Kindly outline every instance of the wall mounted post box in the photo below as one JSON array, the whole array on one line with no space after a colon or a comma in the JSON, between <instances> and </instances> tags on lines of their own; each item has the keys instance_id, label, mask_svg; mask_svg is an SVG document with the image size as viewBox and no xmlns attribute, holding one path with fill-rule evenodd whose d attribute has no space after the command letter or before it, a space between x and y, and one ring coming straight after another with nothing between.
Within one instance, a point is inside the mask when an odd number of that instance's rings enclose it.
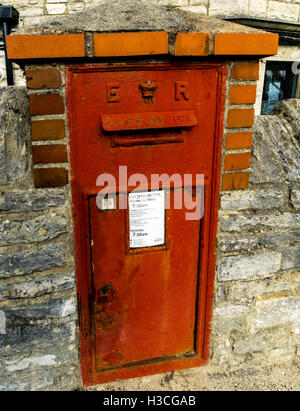
<instances>
[{"instance_id":1,"label":"wall mounted post box","mask_svg":"<svg viewBox=\"0 0 300 411\"><path fill-rule=\"evenodd\" d=\"M230 190L247 188L249 179L250 145L241 155L232 153L224 136L231 134L231 139L250 135L254 117L255 86L258 70L258 56L276 54L278 36L202 16L144 2L143 12L138 1L113 1L116 15L105 12L106 2L94 10L66 19L56 19L54 26L46 23L37 31L15 34L7 38L9 58L27 63L29 95L34 134L38 132L39 121L47 122L49 128L43 138L43 145L34 146L34 185L39 188L69 185L72 198L76 263L81 368L84 384L92 384L197 366L209 360L209 339L214 280L219 189ZM53 142L53 137L63 122L66 126L68 157ZM41 157L47 138L52 141L49 145L41 167ZM56 78L57 70L63 74L66 84ZM137 12L132 14L133 3Z\"/></svg>"},{"instance_id":2,"label":"wall mounted post box","mask_svg":"<svg viewBox=\"0 0 300 411\"><path fill-rule=\"evenodd\" d=\"M127 64L108 66L70 67L68 71L71 133L71 160L74 181L73 191L76 213L81 214L76 227L81 255L80 267L87 278L89 301L89 315L81 321L90 337L90 366L98 379L141 374L146 370L157 370L202 362L205 348L205 322L207 306L207 282L212 273L210 263L214 257L214 236L218 178L216 169L220 156L221 127L223 119L226 67L222 63L191 64L174 62L142 65ZM185 175L190 175L190 196L202 195L204 203L203 218L188 219L187 215L193 211L184 207L176 209L174 198L180 190L184 194ZM115 204L108 208L97 203L98 188L96 182L101 170L114 177L116 184ZM129 185L131 177L138 173L143 175L134 193L135 183ZM196 186L196 175L203 176L202 188ZM119 173L126 168L128 182ZM155 175L162 178L152 185ZM167 200L171 207L163 207ZM120 201L126 206L120 210Z\"/></svg>"}]
</instances>

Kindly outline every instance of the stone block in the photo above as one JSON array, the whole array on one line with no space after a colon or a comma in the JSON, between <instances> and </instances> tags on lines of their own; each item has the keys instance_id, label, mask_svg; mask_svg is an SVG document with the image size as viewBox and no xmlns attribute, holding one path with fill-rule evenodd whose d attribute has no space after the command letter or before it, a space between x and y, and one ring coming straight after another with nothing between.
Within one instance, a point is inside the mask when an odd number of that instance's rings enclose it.
<instances>
[{"instance_id":1,"label":"stone block","mask_svg":"<svg viewBox=\"0 0 300 411\"><path fill-rule=\"evenodd\" d=\"M300 297L285 297L287 298L282 298L262 299L256 302L255 312L251 318L249 324L251 333L254 333L261 329L280 326L286 324L292 324L295 322L299 322L300 314Z\"/></svg>"},{"instance_id":2,"label":"stone block","mask_svg":"<svg viewBox=\"0 0 300 411\"><path fill-rule=\"evenodd\" d=\"M299 5L291 3L270 0L268 4L267 14L267 18L276 20L287 21L298 21L299 11Z\"/></svg>"},{"instance_id":3,"label":"stone block","mask_svg":"<svg viewBox=\"0 0 300 411\"><path fill-rule=\"evenodd\" d=\"M286 212L282 212L284 213L279 213L267 215L239 215L227 216L220 214L220 226L222 231L229 232L237 232L247 230L251 231L256 230L253 232L258 233L257 229L264 229L268 228L273 230L278 229L278 230L290 228L295 229L299 227L300 229L300 215Z\"/></svg>"},{"instance_id":4,"label":"stone block","mask_svg":"<svg viewBox=\"0 0 300 411\"><path fill-rule=\"evenodd\" d=\"M66 264L67 260L65 254L65 245L59 244L52 245L35 250L32 249L13 253L8 253L0 254L0 278L5 278L39 272L55 267L60 267Z\"/></svg>"},{"instance_id":5,"label":"stone block","mask_svg":"<svg viewBox=\"0 0 300 411\"><path fill-rule=\"evenodd\" d=\"M290 196L291 202L294 208L298 210L300 209L300 190L292 190Z\"/></svg>"},{"instance_id":6,"label":"stone block","mask_svg":"<svg viewBox=\"0 0 300 411\"><path fill-rule=\"evenodd\" d=\"M289 269L300 268L300 247L292 248L291 247L282 251L282 268L285 269ZM300 231L299 234L300 236Z\"/></svg>"},{"instance_id":7,"label":"stone block","mask_svg":"<svg viewBox=\"0 0 300 411\"><path fill-rule=\"evenodd\" d=\"M233 2L230 0L215 0L211 2L210 1L209 12L209 16L222 16L243 15L248 15L248 0L237 0Z\"/></svg>"},{"instance_id":8,"label":"stone block","mask_svg":"<svg viewBox=\"0 0 300 411\"><path fill-rule=\"evenodd\" d=\"M267 248L273 248L282 247L288 245L292 245L292 246L300 242L300 231L282 231L284 232L273 233L263 234L259 236L258 237L258 244L263 246Z\"/></svg>"},{"instance_id":9,"label":"stone block","mask_svg":"<svg viewBox=\"0 0 300 411\"><path fill-rule=\"evenodd\" d=\"M22 181L28 177L28 145L30 134L30 128L28 108L28 102L27 91L25 87L4 87L0 89L0 173L0 184L3 185Z\"/></svg>"},{"instance_id":10,"label":"stone block","mask_svg":"<svg viewBox=\"0 0 300 411\"><path fill-rule=\"evenodd\" d=\"M232 236L228 237L220 237L218 240L218 249L223 252L232 252L249 251L247 252L253 251L258 248L257 247L257 238L255 237L235 237Z\"/></svg>"},{"instance_id":11,"label":"stone block","mask_svg":"<svg viewBox=\"0 0 300 411\"><path fill-rule=\"evenodd\" d=\"M240 317L222 318L214 318L212 324L212 334L215 335L230 335L234 333L244 334L247 330L247 326L246 319L245 317L242 317L238 316Z\"/></svg>"},{"instance_id":12,"label":"stone block","mask_svg":"<svg viewBox=\"0 0 300 411\"><path fill-rule=\"evenodd\" d=\"M281 264L281 253L265 253L256 255L242 256L226 257L221 260L218 267L218 280L221 281L246 280L251 280L257 278L262 278L271 276L280 270Z\"/></svg>"},{"instance_id":13,"label":"stone block","mask_svg":"<svg viewBox=\"0 0 300 411\"><path fill-rule=\"evenodd\" d=\"M75 275L54 274L34 280L23 282L14 283L9 286L9 292L11 298L24 298L35 297L56 292L58 291L70 289L75 287Z\"/></svg>"},{"instance_id":14,"label":"stone block","mask_svg":"<svg viewBox=\"0 0 300 411\"><path fill-rule=\"evenodd\" d=\"M271 189L266 189L264 190L245 190L241 192L238 191L230 193L222 193L221 198L221 209L226 210L236 210L257 209L261 209L278 208L284 206L284 195L281 190Z\"/></svg>"},{"instance_id":15,"label":"stone block","mask_svg":"<svg viewBox=\"0 0 300 411\"><path fill-rule=\"evenodd\" d=\"M24 211L35 211L48 209L50 207L58 207L62 206L66 204L68 200L68 194L62 189L41 189L39 190L16 191L4 192L0 193L0 210L7 211L15 212Z\"/></svg>"},{"instance_id":16,"label":"stone block","mask_svg":"<svg viewBox=\"0 0 300 411\"><path fill-rule=\"evenodd\" d=\"M58 236L58 235L66 232L68 228L68 221L66 217L66 209L61 211L50 211L48 214L23 220L11 220L7 218L1 222L0 235L0 245L16 244L21 243L34 243L52 239Z\"/></svg>"}]
</instances>

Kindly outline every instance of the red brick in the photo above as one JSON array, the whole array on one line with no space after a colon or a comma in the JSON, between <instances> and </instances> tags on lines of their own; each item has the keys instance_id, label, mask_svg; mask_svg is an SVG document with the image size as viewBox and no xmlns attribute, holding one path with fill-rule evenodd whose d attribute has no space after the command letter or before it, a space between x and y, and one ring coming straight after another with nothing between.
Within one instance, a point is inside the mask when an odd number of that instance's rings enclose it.
<instances>
[{"instance_id":1,"label":"red brick","mask_svg":"<svg viewBox=\"0 0 300 411\"><path fill-rule=\"evenodd\" d=\"M64 120L38 120L31 122L32 136L32 141L53 140L57 140L64 139L65 135L65 124Z\"/></svg>"},{"instance_id":2,"label":"red brick","mask_svg":"<svg viewBox=\"0 0 300 411\"><path fill-rule=\"evenodd\" d=\"M29 96L30 108L30 115L63 114L65 110L62 96L58 94L50 94L38 95L34 94Z\"/></svg>"},{"instance_id":3,"label":"red brick","mask_svg":"<svg viewBox=\"0 0 300 411\"><path fill-rule=\"evenodd\" d=\"M8 58L13 60L20 59L24 59L57 58L85 57L85 43L84 34L64 34L56 35L52 34L50 35L11 35L7 37L7 42Z\"/></svg>"},{"instance_id":4,"label":"red brick","mask_svg":"<svg viewBox=\"0 0 300 411\"><path fill-rule=\"evenodd\" d=\"M270 33L220 33L215 35L214 55L219 55L265 55L263 56L272 55L276 55L278 51L278 34Z\"/></svg>"},{"instance_id":5,"label":"red brick","mask_svg":"<svg viewBox=\"0 0 300 411\"><path fill-rule=\"evenodd\" d=\"M33 158L33 162L34 164L41 163L60 163L67 162L68 160L67 153L67 149L66 145L60 144L54 145L33 145L32 148Z\"/></svg>"},{"instance_id":6,"label":"red brick","mask_svg":"<svg viewBox=\"0 0 300 411\"><path fill-rule=\"evenodd\" d=\"M252 127L254 120L254 110L253 108L251 109L233 109L229 110L228 114L227 123L228 128Z\"/></svg>"},{"instance_id":7,"label":"red brick","mask_svg":"<svg viewBox=\"0 0 300 411\"><path fill-rule=\"evenodd\" d=\"M168 32L133 32L131 33L112 33L94 34L94 55L97 57L110 57L127 56L150 55L168 54Z\"/></svg>"},{"instance_id":8,"label":"red brick","mask_svg":"<svg viewBox=\"0 0 300 411\"><path fill-rule=\"evenodd\" d=\"M229 95L229 103L232 104L254 104L256 100L256 85L240 85L238 86L233 86L230 88Z\"/></svg>"},{"instance_id":9,"label":"red brick","mask_svg":"<svg viewBox=\"0 0 300 411\"><path fill-rule=\"evenodd\" d=\"M210 44L210 33L196 33L190 32L192 33L178 33L176 38L175 47L175 55L180 56L206 56L210 54L209 46Z\"/></svg>"},{"instance_id":10,"label":"red brick","mask_svg":"<svg viewBox=\"0 0 300 411\"><path fill-rule=\"evenodd\" d=\"M224 163L224 171L242 170L250 167L250 163L251 155L250 153L236 153L232 154L228 154L225 156Z\"/></svg>"},{"instance_id":11,"label":"red brick","mask_svg":"<svg viewBox=\"0 0 300 411\"><path fill-rule=\"evenodd\" d=\"M228 133L226 136L226 149L232 150L237 149L244 149L251 148L252 142L252 132L247 132L243 133Z\"/></svg>"},{"instance_id":12,"label":"red brick","mask_svg":"<svg viewBox=\"0 0 300 411\"><path fill-rule=\"evenodd\" d=\"M34 185L36 188L57 187L63 186L67 184L68 182L68 171L64 168L35 168L34 171Z\"/></svg>"},{"instance_id":13,"label":"red brick","mask_svg":"<svg viewBox=\"0 0 300 411\"><path fill-rule=\"evenodd\" d=\"M232 66L230 75L231 79L238 80L258 80L259 78L259 64L256 62L252 63L236 63Z\"/></svg>"},{"instance_id":14,"label":"red brick","mask_svg":"<svg viewBox=\"0 0 300 411\"><path fill-rule=\"evenodd\" d=\"M61 87L61 78L60 71L54 68L49 68L47 69L36 69L26 70L26 75L27 87L30 89L54 88Z\"/></svg>"},{"instance_id":15,"label":"red brick","mask_svg":"<svg viewBox=\"0 0 300 411\"><path fill-rule=\"evenodd\" d=\"M223 174L222 179L222 189L223 191L234 190L244 189L248 188L249 182L249 172L243 172L241 173L233 173Z\"/></svg>"}]
</instances>

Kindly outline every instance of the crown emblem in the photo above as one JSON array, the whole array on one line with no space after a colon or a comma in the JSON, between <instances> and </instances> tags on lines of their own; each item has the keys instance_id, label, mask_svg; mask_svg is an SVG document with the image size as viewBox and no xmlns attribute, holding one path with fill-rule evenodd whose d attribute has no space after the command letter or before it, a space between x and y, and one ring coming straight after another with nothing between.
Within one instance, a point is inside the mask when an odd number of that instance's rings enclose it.
<instances>
[{"instance_id":1,"label":"crown emblem","mask_svg":"<svg viewBox=\"0 0 300 411\"><path fill-rule=\"evenodd\" d=\"M141 90L142 97L144 101L145 104L151 104L153 103L153 99L157 88L157 84L155 81L149 80L145 80L139 85L139 89Z\"/></svg>"}]
</instances>

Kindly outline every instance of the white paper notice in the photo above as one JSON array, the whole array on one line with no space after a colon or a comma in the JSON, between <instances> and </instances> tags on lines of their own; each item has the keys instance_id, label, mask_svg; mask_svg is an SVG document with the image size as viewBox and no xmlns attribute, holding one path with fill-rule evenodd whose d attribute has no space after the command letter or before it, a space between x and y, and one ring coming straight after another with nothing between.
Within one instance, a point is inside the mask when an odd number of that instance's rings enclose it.
<instances>
[{"instance_id":1,"label":"white paper notice","mask_svg":"<svg viewBox=\"0 0 300 411\"><path fill-rule=\"evenodd\" d=\"M130 243L130 248L134 248L149 247L164 244L165 240L165 191L155 191L151 192L147 192L129 193L129 221Z\"/></svg>"}]
</instances>

